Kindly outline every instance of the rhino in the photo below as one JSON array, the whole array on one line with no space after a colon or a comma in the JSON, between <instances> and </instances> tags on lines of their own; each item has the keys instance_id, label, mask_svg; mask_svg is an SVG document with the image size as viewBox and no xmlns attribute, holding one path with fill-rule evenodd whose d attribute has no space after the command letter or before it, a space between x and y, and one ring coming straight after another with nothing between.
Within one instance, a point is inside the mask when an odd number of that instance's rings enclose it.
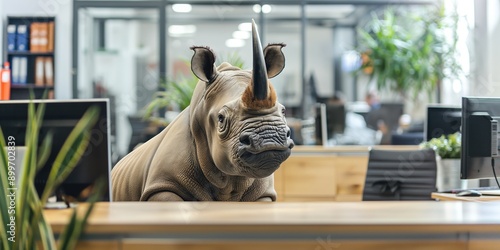
<instances>
[{"instance_id":1,"label":"rhino","mask_svg":"<svg viewBox=\"0 0 500 250\"><path fill-rule=\"evenodd\" d=\"M190 48L194 51L191 61L191 70L199 80L195 88L190 105L184 110L160 133L131 152L118 162L112 170L112 201L275 201L277 196L274 186L273 174L290 155L294 144L285 119L285 107L277 101L277 95L269 79L279 74L285 66L285 60L282 50L285 44L269 44L263 50L255 23L253 22L252 34L253 38L253 70L244 70L226 63L215 67L215 54L209 47L195 46Z\"/></svg>"}]
</instances>

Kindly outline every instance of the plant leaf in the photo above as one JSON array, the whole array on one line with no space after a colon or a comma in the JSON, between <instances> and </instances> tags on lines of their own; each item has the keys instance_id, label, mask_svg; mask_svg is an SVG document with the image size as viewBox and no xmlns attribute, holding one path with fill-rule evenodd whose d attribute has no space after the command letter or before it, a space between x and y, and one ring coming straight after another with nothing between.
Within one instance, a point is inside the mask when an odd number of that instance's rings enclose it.
<instances>
[{"instance_id":1,"label":"plant leaf","mask_svg":"<svg viewBox=\"0 0 500 250\"><path fill-rule=\"evenodd\" d=\"M59 247L60 250L67 249L73 249L76 247L77 241L81 235L87 222L88 218L92 212L94 208L96 202L102 195L104 193L106 181L102 177L96 181L92 190L92 193L88 200L90 204L82 218L78 218L77 213L77 209L74 209L70 221L66 227L61 235L61 241Z\"/></svg>"}]
</instances>

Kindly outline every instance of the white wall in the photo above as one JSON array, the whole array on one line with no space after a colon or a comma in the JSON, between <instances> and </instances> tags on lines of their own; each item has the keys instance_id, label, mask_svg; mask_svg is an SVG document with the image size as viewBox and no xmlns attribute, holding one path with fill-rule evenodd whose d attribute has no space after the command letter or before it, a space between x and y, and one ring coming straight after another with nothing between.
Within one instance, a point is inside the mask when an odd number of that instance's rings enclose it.
<instances>
[{"instance_id":1,"label":"white wall","mask_svg":"<svg viewBox=\"0 0 500 250\"><path fill-rule=\"evenodd\" d=\"M500 42L500 0L488 0L487 3L488 4L487 9L488 10L487 15L488 29L487 27L488 37L488 62L490 71L489 78L490 86L493 90L490 96L500 96L500 71L498 67L499 63L500 54L500 50L499 46Z\"/></svg>"},{"instance_id":2,"label":"white wall","mask_svg":"<svg viewBox=\"0 0 500 250\"><path fill-rule=\"evenodd\" d=\"M4 29L5 31L4 25L4 21L5 17L3 13L4 11L4 1L0 1L0 30L1 28L0 37L0 45L2 46L0 50L0 61L4 62L3 61L3 52L5 44L3 37Z\"/></svg>"},{"instance_id":3,"label":"white wall","mask_svg":"<svg viewBox=\"0 0 500 250\"><path fill-rule=\"evenodd\" d=\"M10 1L0 0L0 15L2 22L2 28L8 16L55 16L56 20L56 37L55 44L56 48L55 57L55 94L57 99L67 99L72 97L71 59L72 23L72 0L20 0ZM3 40L3 34L0 36L2 42ZM2 51L0 55L3 56Z\"/></svg>"}]
</instances>

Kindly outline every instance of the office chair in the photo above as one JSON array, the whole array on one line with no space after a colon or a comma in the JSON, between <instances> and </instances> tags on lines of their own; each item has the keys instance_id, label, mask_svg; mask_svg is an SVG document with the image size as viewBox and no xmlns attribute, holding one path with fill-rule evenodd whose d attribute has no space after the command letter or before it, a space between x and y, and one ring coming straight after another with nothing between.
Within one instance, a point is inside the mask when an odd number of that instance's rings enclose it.
<instances>
[{"instance_id":1,"label":"office chair","mask_svg":"<svg viewBox=\"0 0 500 250\"><path fill-rule=\"evenodd\" d=\"M431 193L437 191L436 186L436 182L437 168L435 152L431 149L413 150L378 150L372 149L369 153L369 157L368 166L362 200L367 201L414 200L431 200Z\"/></svg>"},{"instance_id":2,"label":"office chair","mask_svg":"<svg viewBox=\"0 0 500 250\"><path fill-rule=\"evenodd\" d=\"M391 136L391 145L418 145L422 142L424 141L424 133L422 132L405 132L400 134L396 133L392 133Z\"/></svg>"}]
</instances>

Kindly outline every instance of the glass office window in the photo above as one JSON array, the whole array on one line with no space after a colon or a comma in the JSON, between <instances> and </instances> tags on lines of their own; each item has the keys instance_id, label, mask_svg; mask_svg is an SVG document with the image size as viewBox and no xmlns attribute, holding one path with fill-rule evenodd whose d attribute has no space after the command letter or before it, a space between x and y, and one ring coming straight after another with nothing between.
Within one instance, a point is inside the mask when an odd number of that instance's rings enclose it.
<instances>
[{"instance_id":1,"label":"glass office window","mask_svg":"<svg viewBox=\"0 0 500 250\"><path fill-rule=\"evenodd\" d=\"M85 98L106 97L111 99L112 124L116 124L116 149L115 153L122 156L128 152L130 139L132 133L129 119L137 116L141 116L141 112L145 105L149 103L157 87L159 71L158 64L159 56L158 29L158 9L111 8L81 8L78 12L79 23L78 32L79 41L78 52L78 98Z\"/></svg>"},{"instance_id":2,"label":"glass office window","mask_svg":"<svg viewBox=\"0 0 500 250\"><path fill-rule=\"evenodd\" d=\"M171 80L179 79L180 77L191 76L190 60L194 52L188 48L194 45L197 46L208 46L215 52L217 59L217 65L224 61L234 61L234 57L240 58L244 63L244 68L251 68L252 60L251 34L248 30L248 25L252 19L257 19L258 15L253 11L252 5L228 4L195 4L191 5L187 4L181 4L167 5L167 71L167 78Z\"/></svg>"},{"instance_id":3,"label":"glass office window","mask_svg":"<svg viewBox=\"0 0 500 250\"><path fill-rule=\"evenodd\" d=\"M268 12L264 12L265 27L264 28L264 43L285 43L286 46L283 50L286 60L285 68L277 77L272 80L278 94L278 100L290 110L300 108L302 95L302 55L301 51L303 47L301 36L301 5L276 5L272 4Z\"/></svg>"}]
</instances>

